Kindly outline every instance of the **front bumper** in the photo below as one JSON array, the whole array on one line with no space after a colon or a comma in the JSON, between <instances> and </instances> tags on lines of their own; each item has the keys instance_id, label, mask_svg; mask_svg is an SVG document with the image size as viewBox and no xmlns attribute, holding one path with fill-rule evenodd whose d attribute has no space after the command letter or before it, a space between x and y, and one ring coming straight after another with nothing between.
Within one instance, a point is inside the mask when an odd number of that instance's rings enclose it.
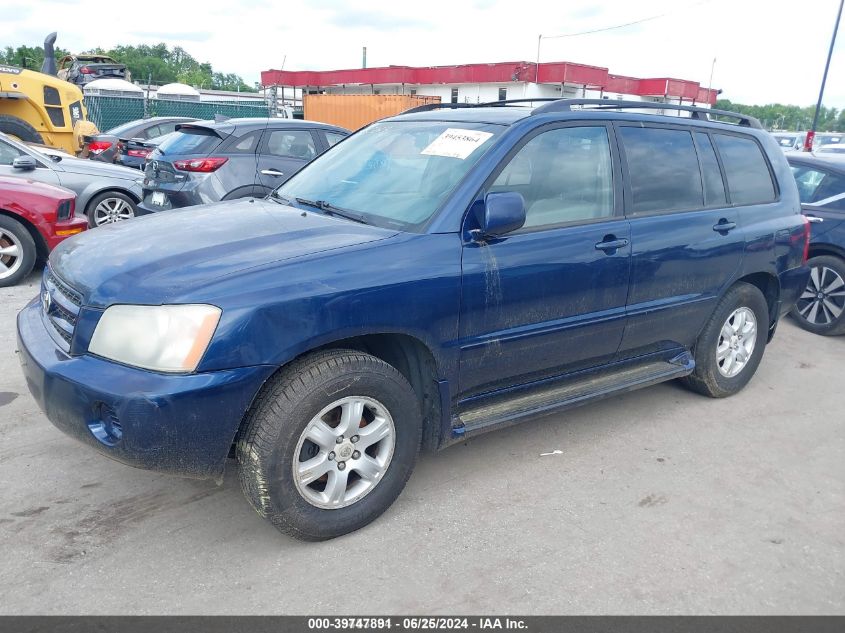
<instances>
[{"instance_id":1,"label":"front bumper","mask_svg":"<svg viewBox=\"0 0 845 633\"><path fill-rule=\"evenodd\" d=\"M87 355L69 356L55 346L43 323L40 303L35 299L19 313L17 322L19 357L28 387L41 409L57 428L111 458L134 467L198 478L220 478L232 442L245 413L263 383L276 369L271 366L257 366L186 375L163 374L129 367ZM111 433L103 433L104 420Z\"/></svg>"}]
</instances>

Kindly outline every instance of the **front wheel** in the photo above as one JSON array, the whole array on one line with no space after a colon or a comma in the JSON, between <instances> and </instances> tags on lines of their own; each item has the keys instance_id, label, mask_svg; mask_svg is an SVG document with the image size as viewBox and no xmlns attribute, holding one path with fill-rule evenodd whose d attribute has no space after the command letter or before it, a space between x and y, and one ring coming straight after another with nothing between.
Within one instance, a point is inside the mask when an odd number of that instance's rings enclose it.
<instances>
[{"instance_id":1,"label":"front wheel","mask_svg":"<svg viewBox=\"0 0 845 633\"><path fill-rule=\"evenodd\" d=\"M689 388L701 394L716 398L726 397L737 393L750 381L760 364L765 348L768 335L769 321L768 305L762 292L755 286L741 282L729 289L719 302L696 342L694 356L696 366L694 372L681 380Z\"/></svg>"},{"instance_id":2,"label":"front wheel","mask_svg":"<svg viewBox=\"0 0 845 633\"><path fill-rule=\"evenodd\" d=\"M818 256L810 259L807 264L811 271L807 286L791 312L800 327L816 334L831 336L845 334L845 260L834 256Z\"/></svg>"},{"instance_id":3,"label":"front wheel","mask_svg":"<svg viewBox=\"0 0 845 633\"><path fill-rule=\"evenodd\" d=\"M16 220L7 216L0 215L0 287L13 286L25 278L32 270L37 258L37 251L35 243L27 228Z\"/></svg>"},{"instance_id":4,"label":"front wheel","mask_svg":"<svg viewBox=\"0 0 845 633\"><path fill-rule=\"evenodd\" d=\"M242 489L255 510L286 534L305 540L325 540L359 529L381 515L400 494L415 465L421 443L422 419L417 397L405 378L392 366L368 354L350 350L330 350L311 354L291 364L265 385L249 412L236 448Z\"/></svg>"}]
</instances>

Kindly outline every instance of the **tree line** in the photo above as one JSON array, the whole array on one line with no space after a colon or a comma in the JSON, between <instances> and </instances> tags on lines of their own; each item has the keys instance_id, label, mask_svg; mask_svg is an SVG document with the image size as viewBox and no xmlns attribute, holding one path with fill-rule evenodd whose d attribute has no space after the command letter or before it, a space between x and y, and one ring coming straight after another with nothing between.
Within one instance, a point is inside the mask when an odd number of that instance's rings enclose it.
<instances>
[{"instance_id":1,"label":"tree line","mask_svg":"<svg viewBox=\"0 0 845 633\"><path fill-rule=\"evenodd\" d=\"M812 123L815 109L815 105L803 107L795 105L774 104L760 105L749 105L734 103L726 99L721 99L716 102L715 108L732 111L752 116L758 119L767 130L779 130L802 131L809 129ZM819 113L817 131L826 132L838 131L845 132L845 109L840 111L835 108L822 106Z\"/></svg>"},{"instance_id":2,"label":"tree line","mask_svg":"<svg viewBox=\"0 0 845 633\"><path fill-rule=\"evenodd\" d=\"M255 88L244 83L243 79L237 74L216 72L209 62L200 62L179 46L170 49L165 43L154 45L121 45L108 50L97 48L90 52L107 55L127 66L133 81L145 83L149 80L154 84L161 85L174 82L184 83L199 88L248 92L256 92ZM44 57L44 51L42 47L19 46L15 48L7 46L0 50L0 63L36 70L40 70ZM56 61L69 54L69 51L55 47Z\"/></svg>"}]
</instances>

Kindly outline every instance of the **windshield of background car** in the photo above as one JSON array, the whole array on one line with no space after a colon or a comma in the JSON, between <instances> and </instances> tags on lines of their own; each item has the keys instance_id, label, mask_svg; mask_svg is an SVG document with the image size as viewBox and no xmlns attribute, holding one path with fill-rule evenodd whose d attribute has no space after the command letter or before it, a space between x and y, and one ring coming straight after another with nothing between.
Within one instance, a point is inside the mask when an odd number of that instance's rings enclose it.
<instances>
[{"instance_id":1,"label":"windshield of background car","mask_svg":"<svg viewBox=\"0 0 845 633\"><path fill-rule=\"evenodd\" d=\"M211 131L201 128L182 128L164 140L158 147L163 155L206 155L219 145L221 140L218 136Z\"/></svg>"},{"instance_id":2,"label":"windshield of background car","mask_svg":"<svg viewBox=\"0 0 845 633\"><path fill-rule=\"evenodd\" d=\"M132 130L138 126L139 121L130 121L130 122L119 125L105 132L105 134L110 135L120 136L128 131Z\"/></svg>"},{"instance_id":3,"label":"windshield of background car","mask_svg":"<svg viewBox=\"0 0 845 633\"><path fill-rule=\"evenodd\" d=\"M393 121L374 124L358 132L316 159L275 191L276 195L290 199L299 198L327 203L361 216L367 222L385 227L412 230L424 224L435 212L462 178L491 145L495 136L503 130L502 126L479 123L431 121Z\"/></svg>"},{"instance_id":4,"label":"windshield of background car","mask_svg":"<svg viewBox=\"0 0 845 633\"><path fill-rule=\"evenodd\" d=\"M781 147L790 147L794 145L797 137L781 136L777 136L776 139Z\"/></svg>"}]
</instances>

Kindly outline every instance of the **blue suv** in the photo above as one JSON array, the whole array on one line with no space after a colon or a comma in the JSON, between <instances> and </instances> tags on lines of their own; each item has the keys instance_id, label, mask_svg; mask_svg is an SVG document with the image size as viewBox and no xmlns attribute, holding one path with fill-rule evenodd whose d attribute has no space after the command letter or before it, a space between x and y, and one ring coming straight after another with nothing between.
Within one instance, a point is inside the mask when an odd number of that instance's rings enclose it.
<instances>
[{"instance_id":1,"label":"blue suv","mask_svg":"<svg viewBox=\"0 0 845 633\"><path fill-rule=\"evenodd\" d=\"M753 118L722 112L739 124L710 121L711 110L661 104L689 117L636 113L656 104L558 99L534 108L508 102L479 107L428 106L370 125L334 146L262 200L252 198L168 211L73 238L52 252L39 295L17 317L20 357L30 390L54 425L111 458L139 467L193 477L221 479L227 457L236 456L241 487L256 511L285 533L310 541L331 538L362 527L384 512L400 494L422 449L442 448L483 432L673 378L710 397L731 396L752 379L781 316L790 310L807 284L809 225L802 216L796 185L781 149Z\"/></svg>"}]
</instances>

